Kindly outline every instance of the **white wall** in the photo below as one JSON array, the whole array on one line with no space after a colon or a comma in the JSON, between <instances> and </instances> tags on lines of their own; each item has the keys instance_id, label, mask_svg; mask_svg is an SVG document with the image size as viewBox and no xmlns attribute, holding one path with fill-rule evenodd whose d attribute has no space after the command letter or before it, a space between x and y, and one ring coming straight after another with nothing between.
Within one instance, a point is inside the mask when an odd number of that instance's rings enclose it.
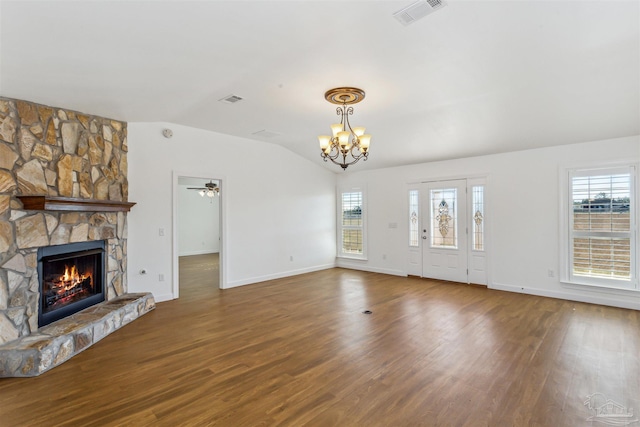
<instances>
[{"instance_id":1,"label":"white wall","mask_svg":"<svg viewBox=\"0 0 640 427\"><path fill-rule=\"evenodd\" d=\"M220 205L218 197L201 197L197 191L187 189L193 185L180 185L178 187L178 252L179 256L185 256L202 254L217 253L220 251L220 229L219 225L220 217L219 213Z\"/></svg>"},{"instance_id":2,"label":"white wall","mask_svg":"<svg viewBox=\"0 0 640 427\"><path fill-rule=\"evenodd\" d=\"M182 175L221 179L222 229L221 267L223 271L223 287L230 287L332 267L335 263L335 175L279 146L177 125L158 123L128 123L129 201L137 202L128 216L128 246L129 292L151 291L158 302L173 298L172 243L173 203L172 199L173 171ZM161 131L167 127L173 130L173 139L163 138ZM143 267L149 273L143 276L138 273ZM158 281L161 273L165 281Z\"/></svg>"},{"instance_id":3,"label":"white wall","mask_svg":"<svg viewBox=\"0 0 640 427\"><path fill-rule=\"evenodd\" d=\"M489 254L489 287L519 292L640 309L640 292L608 290L604 292L591 288L564 285L559 282L560 256L560 169L565 167L620 162L640 162L640 136L463 159L352 173L338 176L338 186L366 185L368 189L368 262L339 260L338 265L354 268L403 275L407 270L407 253L408 217L407 184L423 181L483 175L488 178L486 199ZM555 278L548 277L548 270L555 271ZM388 228L391 222L399 223L397 228Z\"/></svg>"}]
</instances>

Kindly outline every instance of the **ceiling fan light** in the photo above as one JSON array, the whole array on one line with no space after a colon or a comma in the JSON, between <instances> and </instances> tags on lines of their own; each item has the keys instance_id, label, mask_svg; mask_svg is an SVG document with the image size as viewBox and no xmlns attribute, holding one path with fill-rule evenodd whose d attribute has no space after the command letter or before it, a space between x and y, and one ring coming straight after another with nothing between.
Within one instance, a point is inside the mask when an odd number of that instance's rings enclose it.
<instances>
[{"instance_id":1,"label":"ceiling fan light","mask_svg":"<svg viewBox=\"0 0 640 427\"><path fill-rule=\"evenodd\" d=\"M206 192L205 190L201 190L197 193L202 197L205 197L203 196L207 193Z\"/></svg>"}]
</instances>

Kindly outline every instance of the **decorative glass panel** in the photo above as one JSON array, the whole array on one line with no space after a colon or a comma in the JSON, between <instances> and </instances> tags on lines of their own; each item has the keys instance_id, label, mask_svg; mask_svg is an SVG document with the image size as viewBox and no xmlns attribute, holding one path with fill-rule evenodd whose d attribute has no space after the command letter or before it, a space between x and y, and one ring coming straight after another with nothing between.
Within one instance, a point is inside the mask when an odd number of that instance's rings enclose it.
<instances>
[{"instance_id":1,"label":"decorative glass panel","mask_svg":"<svg viewBox=\"0 0 640 427\"><path fill-rule=\"evenodd\" d=\"M419 221L419 200L418 196L419 194L418 190L410 190L409 193L409 247L418 247L420 234L419 229L420 226Z\"/></svg>"},{"instance_id":2,"label":"decorative glass panel","mask_svg":"<svg viewBox=\"0 0 640 427\"><path fill-rule=\"evenodd\" d=\"M631 175L627 173L610 174L594 171L592 175L576 175L571 178L572 210L571 214L572 246L572 274L578 276L608 278L626 280L631 280L631 218L630 213Z\"/></svg>"},{"instance_id":3,"label":"decorative glass panel","mask_svg":"<svg viewBox=\"0 0 640 427\"><path fill-rule=\"evenodd\" d=\"M473 221L472 246L473 250L480 251L484 251L484 186L472 186L472 203Z\"/></svg>"},{"instance_id":4,"label":"decorative glass panel","mask_svg":"<svg viewBox=\"0 0 640 427\"><path fill-rule=\"evenodd\" d=\"M442 247L457 248L458 244L458 236L457 203L457 188L439 189L430 191L431 211L431 247Z\"/></svg>"}]
</instances>

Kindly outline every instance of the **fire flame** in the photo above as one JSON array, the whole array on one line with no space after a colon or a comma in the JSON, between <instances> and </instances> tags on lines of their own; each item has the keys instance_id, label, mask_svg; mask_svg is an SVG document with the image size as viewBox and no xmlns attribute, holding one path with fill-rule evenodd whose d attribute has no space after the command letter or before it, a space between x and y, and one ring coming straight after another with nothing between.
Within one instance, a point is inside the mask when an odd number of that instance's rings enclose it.
<instances>
[{"instance_id":1,"label":"fire flame","mask_svg":"<svg viewBox=\"0 0 640 427\"><path fill-rule=\"evenodd\" d=\"M77 269L78 268L74 265L71 267L65 265L65 270L64 275L60 276L59 281L58 293L60 293L71 289L78 284L82 282L91 275L80 274Z\"/></svg>"},{"instance_id":2,"label":"fire flame","mask_svg":"<svg viewBox=\"0 0 640 427\"><path fill-rule=\"evenodd\" d=\"M60 281L64 281L65 282L73 280L77 280L80 278L80 274L79 274L75 265L71 267L71 269L67 266L65 264L65 271L64 275L60 277Z\"/></svg>"}]
</instances>

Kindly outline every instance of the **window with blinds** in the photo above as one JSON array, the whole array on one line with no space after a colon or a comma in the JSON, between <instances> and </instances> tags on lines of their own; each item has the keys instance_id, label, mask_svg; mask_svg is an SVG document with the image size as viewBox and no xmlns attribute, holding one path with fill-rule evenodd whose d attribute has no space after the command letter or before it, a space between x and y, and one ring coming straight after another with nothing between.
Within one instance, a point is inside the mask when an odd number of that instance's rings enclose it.
<instances>
[{"instance_id":1,"label":"window with blinds","mask_svg":"<svg viewBox=\"0 0 640 427\"><path fill-rule=\"evenodd\" d=\"M419 190L409 190L409 247L419 247L420 230L419 217Z\"/></svg>"},{"instance_id":2,"label":"window with blinds","mask_svg":"<svg viewBox=\"0 0 640 427\"><path fill-rule=\"evenodd\" d=\"M344 256L351 256L362 257L364 254L364 229L363 206L363 191L350 191L341 193L341 218L339 224L340 242L341 246L339 249L340 254Z\"/></svg>"},{"instance_id":3,"label":"window with blinds","mask_svg":"<svg viewBox=\"0 0 640 427\"><path fill-rule=\"evenodd\" d=\"M577 281L617 287L636 287L635 257L636 247L633 216L634 202L634 169L629 167L606 170L577 170L570 173L569 181L570 191L569 228L570 278Z\"/></svg>"}]
</instances>

